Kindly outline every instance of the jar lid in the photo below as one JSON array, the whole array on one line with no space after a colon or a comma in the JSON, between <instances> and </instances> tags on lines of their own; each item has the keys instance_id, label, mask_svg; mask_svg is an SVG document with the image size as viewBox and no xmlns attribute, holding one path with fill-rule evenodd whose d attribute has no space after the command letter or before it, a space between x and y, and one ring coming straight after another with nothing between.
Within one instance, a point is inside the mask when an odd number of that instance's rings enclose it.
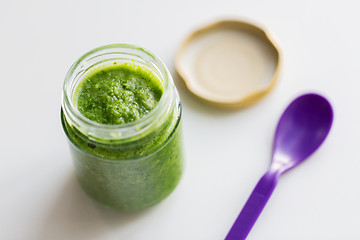
<instances>
[{"instance_id":1,"label":"jar lid","mask_svg":"<svg viewBox=\"0 0 360 240\"><path fill-rule=\"evenodd\" d=\"M176 70L184 81L188 89L195 95L206 101L227 107L244 107L250 105L258 100L271 90L275 84L279 75L280 61L280 53L277 47L266 32L259 27L247 22L236 20L223 20L206 26L195 31L187 37L178 50L175 61L175 66Z\"/></svg>"}]
</instances>

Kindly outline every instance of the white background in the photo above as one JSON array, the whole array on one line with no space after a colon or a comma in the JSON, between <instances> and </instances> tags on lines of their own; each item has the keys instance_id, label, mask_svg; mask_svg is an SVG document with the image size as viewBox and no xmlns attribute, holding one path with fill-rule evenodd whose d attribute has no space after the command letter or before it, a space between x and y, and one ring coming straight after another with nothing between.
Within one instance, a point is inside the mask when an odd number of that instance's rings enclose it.
<instances>
[{"instance_id":1,"label":"white background","mask_svg":"<svg viewBox=\"0 0 360 240\"><path fill-rule=\"evenodd\" d=\"M82 1L0 0L0 159L0 239L9 240L83 239L120 240L216 240L224 238L258 180L266 170L270 162L272 139L277 122L283 110L292 99L303 93L316 92L325 95L333 105L335 113L333 129L322 147L303 164L282 176L276 189L248 238L255 240L319 240L360 240L360 93L359 71L360 67L360 5L358 1L292 1L190 0L174 1L164 0L146 1L124 0ZM124 214L104 208L91 201L82 191L76 182L66 138L61 127L59 115L63 80L70 65L84 53L96 47L111 43L132 43L149 49L162 59L173 74L182 99L186 168L181 182L173 193L159 205L141 212ZM274 90L256 105L243 110L227 111L212 107L200 101L186 90L174 73L173 61L178 46L191 31L207 23L224 18L234 18L252 21L265 28L272 34L282 51L283 61L280 79Z\"/></svg>"}]
</instances>

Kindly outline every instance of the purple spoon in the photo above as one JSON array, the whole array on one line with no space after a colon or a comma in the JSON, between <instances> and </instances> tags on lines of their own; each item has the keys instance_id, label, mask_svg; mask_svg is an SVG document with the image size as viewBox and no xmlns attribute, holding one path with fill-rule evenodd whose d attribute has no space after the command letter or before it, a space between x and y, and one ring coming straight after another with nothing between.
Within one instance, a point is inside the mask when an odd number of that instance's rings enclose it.
<instances>
[{"instance_id":1,"label":"purple spoon","mask_svg":"<svg viewBox=\"0 0 360 240\"><path fill-rule=\"evenodd\" d=\"M305 94L294 100L286 109L280 119L276 129L273 148L272 160L269 169L263 176L257 184L232 227L225 240L244 240L247 236L271 195L277 183L279 178L283 173L296 166L302 162L318 149L325 139L329 132L333 121L333 112L330 103L322 96L315 94Z\"/></svg>"}]
</instances>

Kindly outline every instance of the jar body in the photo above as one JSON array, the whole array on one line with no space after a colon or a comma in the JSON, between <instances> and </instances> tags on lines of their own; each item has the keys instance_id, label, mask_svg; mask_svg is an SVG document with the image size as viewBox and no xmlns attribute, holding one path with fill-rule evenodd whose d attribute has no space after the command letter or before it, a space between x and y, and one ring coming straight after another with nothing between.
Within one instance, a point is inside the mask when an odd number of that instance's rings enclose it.
<instances>
[{"instance_id":1,"label":"jar body","mask_svg":"<svg viewBox=\"0 0 360 240\"><path fill-rule=\"evenodd\" d=\"M148 155L132 154L131 158L125 160L121 159L109 159L98 156L94 153L96 146L91 145L78 136L74 130L69 126L65 119L61 113L63 128L70 142L70 148L75 167L77 178L83 190L93 199L106 206L120 210L129 211L142 209L154 205L162 200L171 193L178 183L181 177L183 169L182 138L181 123L180 118L176 121L179 121L168 140L156 151ZM110 154L116 155L118 150L111 148L106 151ZM127 150L130 152L135 150Z\"/></svg>"},{"instance_id":2,"label":"jar body","mask_svg":"<svg viewBox=\"0 0 360 240\"><path fill-rule=\"evenodd\" d=\"M91 198L106 206L120 210L129 211L142 209L153 205L159 202L169 195L179 182L183 169L182 139L181 128L181 104L170 75L170 80L166 79L168 86L164 91L170 91L164 104L157 109L150 117L125 127L121 126L101 130L102 125L87 126L76 119L69 111L69 104L63 103L61 117L63 128L69 140L71 152L75 167L77 177L82 188ZM113 52L128 46L116 45L114 50L114 46L106 46ZM121 57L122 61L132 60L133 56ZM98 53L94 55L104 56L103 52ZM110 54L111 61L117 60ZM104 139L104 136L116 136ZM76 65L81 66L81 61ZM93 56L88 57L93 60ZM74 110L74 115L78 114Z\"/></svg>"}]
</instances>

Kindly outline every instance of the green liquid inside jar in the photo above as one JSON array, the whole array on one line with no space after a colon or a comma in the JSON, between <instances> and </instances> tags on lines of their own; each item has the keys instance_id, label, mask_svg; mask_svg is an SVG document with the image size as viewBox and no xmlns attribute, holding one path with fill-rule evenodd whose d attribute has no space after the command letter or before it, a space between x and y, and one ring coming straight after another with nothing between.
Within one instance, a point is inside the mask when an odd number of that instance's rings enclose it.
<instances>
[{"instance_id":1,"label":"green liquid inside jar","mask_svg":"<svg viewBox=\"0 0 360 240\"><path fill-rule=\"evenodd\" d=\"M167 113L154 118L148 128L131 137L108 139L97 138L81 130L75 124L71 124L67 119L64 107L61 116L64 129L67 136L71 143L71 151L75 165L77 177L84 191L92 198L103 205L123 211L130 211L142 209L158 203L171 193L178 183L182 175L183 165L181 127L181 108L177 99L177 104L168 109ZM83 117L101 125L110 125L120 129L129 124L133 124L135 128L156 108L164 94L164 87L157 75L147 67L130 62L114 63L94 67L83 77L74 92L72 100L74 105Z\"/></svg>"},{"instance_id":2,"label":"green liquid inside jar","mask_svg":"<svg viewBox=\"0 0 360 240\"><path fill-rule=\"evenodd\" d=\"M117 64L115 61L113 65L96 69L84 79L78 88L75 97L75 103L79 111L87 118L96 122L106 124L121 124L139 120L153 109L159 101L163 92L161 84L159 80L150 70L143 68L131 63Z\"/></svg>"}]
</instances>

